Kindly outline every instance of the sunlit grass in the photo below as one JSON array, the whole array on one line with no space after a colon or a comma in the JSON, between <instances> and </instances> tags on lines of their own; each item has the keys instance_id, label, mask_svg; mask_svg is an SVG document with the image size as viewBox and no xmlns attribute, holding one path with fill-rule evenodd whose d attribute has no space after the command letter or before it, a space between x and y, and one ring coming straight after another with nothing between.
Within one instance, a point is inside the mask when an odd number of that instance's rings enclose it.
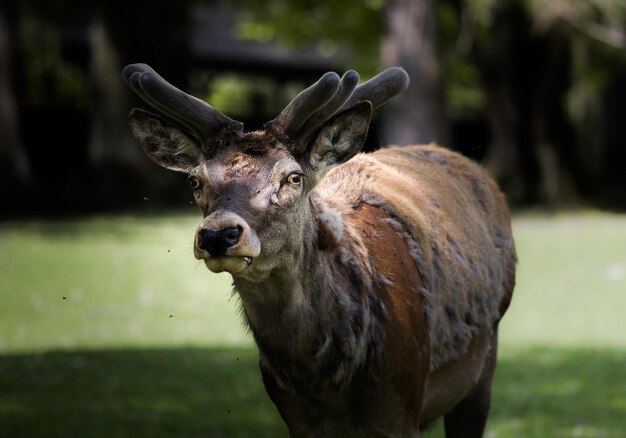
<instances>
[{"instance_id":1,"label":"sunlit grass","mask_svg":"<svg viewBox=\"0 0 626 438\"><path fill-rule=\"evenodd\" d=\"M239 321L237 298L232 296L229 276L211 274L193 258L191 240L199 217L169 215L161 217L99 217L65 221L0 224L0 436L208 436L212 437L285 436L285 428L262 387L254 345ZM495 381L493 406L487 432L488 437L626 437L626 304L626 215L578 214L552 217L526 216L515 219L514 228L520 261L517 287L511 307L501 324L500 359ZM427 436L441 436L441 421Z\"/></svg>"},{"instance_id":2,"label":"sunlit grass","mask_svg":"<svg viewBox=\"0 0 626 438\"><path fill-rule=\"evenodd\" d=\"M251 345L239 323L237 298L233 297L230 276L210 274L202 264L193 258L192 238L198 218L187 216L170 216L158 219L124 217L118 218L106 217L64 222L31 222L23 224L5 224L0 229L0 351L11 352L50 349L100 348L134 346L205 345Z\"/></svg>"},{"instance_id":3,"label":"sunlit grass","mask_svg":"<svg viewBox=\"0 0 626 438\"><path fill-rule=\"evenodd\" d=\"M549 217L522 217L514 221L514 231L519 257L517 284L512 304L502 323L502 342L504 349L528 345L540 345L582 347L626 347L626 319L623 314L626 309L626 216L588 213L584 214Z\"/></svg>"}]
</instances>

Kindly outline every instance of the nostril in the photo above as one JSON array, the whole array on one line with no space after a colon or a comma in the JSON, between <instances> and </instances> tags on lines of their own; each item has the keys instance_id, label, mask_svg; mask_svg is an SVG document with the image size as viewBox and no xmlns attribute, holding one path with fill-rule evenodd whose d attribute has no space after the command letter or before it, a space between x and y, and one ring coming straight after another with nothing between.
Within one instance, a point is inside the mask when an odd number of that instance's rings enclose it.
<instances>
[{"instance_id":1,"label":"nostril","mask_svg":"<svg viewBox=\"0 0 626 438\"><path fill-rule=\"evenodd\" d=\"M243 229L241 226L235 226L231 227L227 227L219 231L215 231L205 228L203 228L198 231L197 244L198 248L207 251L211 256L216 257L225 255L227 249L235 245L239 242Z\"/></svg>"},{"instance_id":2,"label":"nostril","mask_svg":"<svg viewBox=\"0 0 626 438\"><path fill-rule=\"evenodd\" d=\"M220 233L209 229L203 228L198 231L198 247L211 253L213 252L212 250L219 239Z\"/></svg>"},{"instance_id":3,"label":"nostril","mask_svg":"<svg viewBox=\"0 0 626 438\"><path fill-rule=\"evenodd\" d=\"M243 229L239 226L234 227L230 227L224 228L221 232L225 245L228 247L236 245L239 241Z\"/></svg>"}]
</instances>

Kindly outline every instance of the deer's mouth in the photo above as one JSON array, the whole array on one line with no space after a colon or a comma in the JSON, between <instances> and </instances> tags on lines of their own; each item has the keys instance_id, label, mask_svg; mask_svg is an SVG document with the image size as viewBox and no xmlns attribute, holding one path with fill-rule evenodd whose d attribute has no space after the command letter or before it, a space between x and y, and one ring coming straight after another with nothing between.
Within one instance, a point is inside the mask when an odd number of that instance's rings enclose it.
<instances>
[{"instance_id":1,"label":"deer's mouth","mask_svg":"<svg viewBox=\"0 0 626 438\"><path fill-rule=\"evenodd\" d=\"M203 258L204 262L208 269L215 273L228 272L232 274L236 274L246 270L253 264L254 258L251 256L230 256L226 255L226 256Z\"/></svg>"}]
</instances>

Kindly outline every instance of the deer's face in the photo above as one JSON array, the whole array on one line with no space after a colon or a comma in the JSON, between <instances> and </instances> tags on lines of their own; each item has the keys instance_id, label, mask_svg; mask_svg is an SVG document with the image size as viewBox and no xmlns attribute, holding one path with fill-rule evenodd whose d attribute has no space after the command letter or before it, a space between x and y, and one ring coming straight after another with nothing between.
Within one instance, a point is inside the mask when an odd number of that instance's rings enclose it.
<instances>
[{"instance_id":1,"label":"deer's face","mask_svg":"<svg viewBox=\"0 0 626 438\"><path fill-rule=\"evenodd\" d=\"M252 132L225 138L215 154L209 158L195 139L158 117L143 110L133 110L130 117L131 128L143 149L152 160L165 168L186 173L197 204L203 212L204 219L199 224L194 239L194 256L204 261L209 270L216 272L226 271L251 281L263 281L276 266L290 264L295 245L302 245L303 222L308 220L308 195L315 184L329 168L348 160L359 151L367 133L371 110L370 102L363 102L332 119L320 131L315 141L301 153L296 155L269 132Z\"/></svg>"},{"instance_id":2,"label":"deer's face","mask_svg":"<svg viewBox=\"0 0 626 438\"><path fill-rule=\"evenodd\" d=\"M358 76L354 71L347 72L341 79L334 73L327 73L316 83L302 92L273 121L266 123L266 131L244 133L242 124L229 118L205 103L173 87L145 64L133 64L125 68L123 75L128 85L144 100L162 113L164 118L137 108L129 116L132 131L146 154L158 164L168 169L186 173L197 203L205 215L194 236L194 255L215 272L225 271L252 281L262 281L278 266L289 266L296 246L304 243L304 222L311 219L308 206L308 194L329 168L347 161L359 151L367 134L372 110L408 86L408 77L402 69L390 68L357 88Z\"/></svg>"},{"instance_id":3,"label":"deer's face","mask_svg":"<svg viewBox=\"0 0 626 438\"><path fill-rule=\"evenodd\" d=\"M194 244L195 257L204 261L209 269L215 272L227 271L234 275L241 275L250 280L262 280L291 253L292 247L298 239L301 228L308 184L305 183L307 170L278 142L268 135L253 133L245 136L230 147L224 149L210 160L205 160L189 172L189 180L196 202L205 216L197 228Z\"/></svg>"}]
</instances>

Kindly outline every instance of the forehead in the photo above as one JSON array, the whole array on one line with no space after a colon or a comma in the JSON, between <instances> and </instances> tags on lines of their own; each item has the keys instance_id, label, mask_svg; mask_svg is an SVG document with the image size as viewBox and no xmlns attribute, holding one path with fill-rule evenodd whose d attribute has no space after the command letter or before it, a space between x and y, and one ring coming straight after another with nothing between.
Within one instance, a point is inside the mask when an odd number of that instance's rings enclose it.
<instances>
[{"instance_id":1,"label":"forehead","mask_svg":"<svg viewBox=\"0 0 626 438\"><path fill-rule=\"evenodd\" d=\"M297 162L284 146L272 136L261 131L248 133L225 144L221 147L214 157L201 163L196 170L209 176L214 179L222 180L214 182L224 182L235 179L241 179L254 180L260 178L265 179L280 170L295 171L299 169Z\"/></svg>"}]
</instances>

